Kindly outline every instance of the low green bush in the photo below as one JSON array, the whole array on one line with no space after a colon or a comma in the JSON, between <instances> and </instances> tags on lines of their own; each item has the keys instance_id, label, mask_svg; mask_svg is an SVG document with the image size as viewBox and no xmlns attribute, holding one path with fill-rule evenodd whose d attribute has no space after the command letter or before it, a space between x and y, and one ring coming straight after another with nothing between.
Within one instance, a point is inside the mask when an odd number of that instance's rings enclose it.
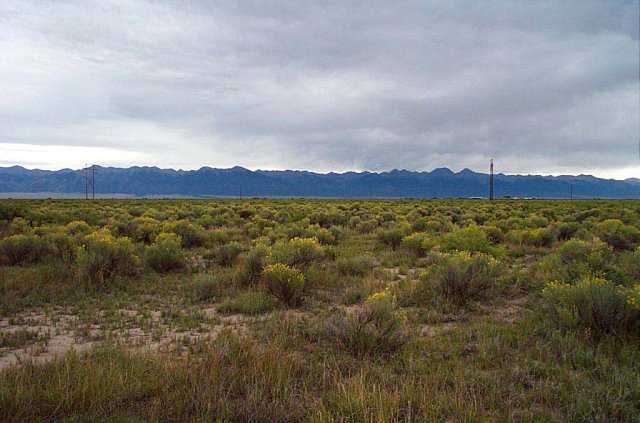
<instances>
[{"instance_id":1,"label":"low green bush","mask_svg":"<svg viewBox=\"0 0 640 423\"><path fill-rule=\"evenodd\" d=\"M597 338L607 334L632 334L636 336L640 333L640 285L630 288L615 285L605 279L594 277L586 277L574 284L555 282L548 283L541 294L549 306L550 314L556 323L562 327L573 329L586 329Z\"/></svg>"},{"instance_id":2,"label":"low green bush","mask_svg":"<svg viewBox=\"0 0 640 423\"><path fill-rule=\"evenodd\" d=\"M268 262L272 264L280 263L301 268L305 268L315 262L321 261L326 256L323 248L315 238L299 238L295 237L287 242L279 241L272 247L271 252L268 258Z\"/></svg>"},{"instance_id":3,"label":"low green bush","mask_svg":"<svg viewBox=\"0 0 640 423\"><path fill-rule=\"evenodd\" d=\"M75 262L77 250L77 245L75 239L71 236L65 233L52 233L45 236L45 237L51 248L52 257L60 263L67 267L69 267Z\"/></svg>"},{"instance_id":4,"label":"low green bush","mask_svg":"<svg viewBox=\"0 0 640 423\"><path fill-rule=\"evenodd\" d=\"M135 254L133 243L127 238L115 238L107 230L103 230L84 237L84 245L78 249L76 262L79 276L93 285L103 286L117 277L131 276L136 275L140 259Z\"/></svg>"},{"instance_id":5,"label":"low green bush","mask_svg":"<svg viewBox=\"0 0 640 423\"><path fill-rule=\"evenodd\" d=\"M500 274L500 267L498 262L492 257L482 253L471 254L467 252L455 252L442 255L431 270L431 276L442 296L456 305L466 305L469 301L486 299L494 290L496 281Z\"/></svg>"},{"instance_id":6,"label":"low green bush","mask_svg":"<svg viewBox=\"0 0 640 423\"><path fill-rule=\"evenodd\" d=\"M179 221L172 222L165 225L164 232L172 232L179 236L182 242L182 246L188 248L204 246L207 240L207 236L203 228L197 225L195 225L186 220L177 220Z\"/></svg>"},{"instance_id":7,"label":"low green bush","mask_svg":"<svg viewBox=\"0 0 640 423\"><path fill-rule=\"evenodd\" d=\"M526 230L522 232L522 236L521 240L524 245L536 247L551 247L556 240L556 236L552 228L538 228Z\"/></svg>"},{"instance_id":8,"label":"low green bush","mask_svg":"<svg viewBox=\"0 0 640 423\"><path fill-rule=\"evenodd\" d=\"M214 251L213 255L216 262L220 265L224 267L232 267L239 255L244 251L244 247L237 242L233 241L232 242L218 246Z\"/></svg>"},{"instance_id":9,"label":"low green bush","mask_svg":"<svg viewBox=\"0 0 640 423\"><path fill-rule=\"evenodd\" d=\"M492 246L488 239L486 232L479 228L474 226L460 229L444 234L441 238L440 243L442 250L447 252L454 251L465 251L474 253L477 252L489 254L493 252Z\"/></svg>"},{"instance_id":10,"label":"low green bush","mask_svg":"<svg viewBox=\"0 0 640 423\"><path fill-rule=\"evenodd\" d=\"M155 243L145 248L144 258L147 265L156 272L163 273L184 268L186 263L185 258L185 254L181 247L181 242L180 237L172 233L162 233L156 237Z\"/></svg>"},{"instance_id":11,"label":"low green bush","mask_svg":"<svg viewBox=\"0 0 640 423\"><path fill-rule=\"evenodd\" d=\"M12 265L26 264L39 262L47 258L51 250L50 244L44 239L38 236L18 234L10 236L0 240L0 260Z\"/></svg>"},{"instance_id":12,"label":"low green bush","mask_svg":"<svg viewBox=\"0 0 640 423\"><path fill-rule=\"evenodd\" d=\"M308 231L309 235L317 239L320 244L325 245L335 245L337 240L336 237L330 230L326 228L322 228L318 226L311 226Z\"/></svg>"},{"instance_id":13,"label":"low green bush","mask_svg":"<svg viewBox=\"0 0 640 423\"><path fill-rule=\"evenodd\" d=\"M260 279L265 266L266 266L266 258L269 252L268 248L262 245L258 245L249 251L241 269L238 274L237 281L240 285L247 286L257 283Z\"/></svg>"},{"instance_id":14,"label":"low green bush","mask_svg":"<svg viewBox=\"0 0 640 423\"><path fill-rule=\"evenodd\" d=\"M378 241L385 245L391 247L394 251L402 244L402 240L404 235L400 229L392 229L388 230L384 230L379 232L377 236Z\"/></svg>"},{"instance_id":15,"label":"low green bush","mask_svg":"<svg viewBox=\"0 0 640 423\"><path fill-rule=\"evenodd\" d=\"M640 243L640 231L637 227L625 224L621 220L615 219L608 219L596 224L594 230L595 234L602 240L617 250L634 250Z\"/></svg>"},{"instance_id":16,"label":"low green bush","mask_svg":"<svg viewBox=\"0 0 640 423\"><path fill-rule=\"evenodd\" d=\"M505 235L500 227L488 225L486 226L482 226L481 228L485 233L489 241L493 244L498 244L504 241Z\"/></svg>"},{"instance_id":17,"label":"low green bush","mask_svg":"<svg viewBox=\"0 0 640 423\"><path fill-rule=\"evenodd\" d=\"M402 240L402 246L406 249L414 254L419 257L423 257L427 253L437 244L436 240L427 234L422 232L417 232L410 235L405 236Z\"/></svg>"},{"instance_id":18,"label":"low green bush","mask_svg":"<svg viewBox=\"0 0 640 423\"><path fill-rule=\"evenodd\" d=\"M558 240L568 240L574 237L581 228L580 224L576 222L563 222L556 225Z\"/></svg>"},{"instance_id":19,"label":"low green bush","mask_svg":"<svg viewBox=\"0 0 640 423\"><path fill-rule=\"evenodd\" d=\"M363 308L350 314L345 313L336 315L326 321L324 329L324 334L327 339L335 343L341 348L357 356L365 355L370 356L380 355L387 356L396 352L404 346L408 339L408 333L405 328L405 316L397 310L395 300L388 290L374 294L368 297Z\"/></svg>"}]
</instances>

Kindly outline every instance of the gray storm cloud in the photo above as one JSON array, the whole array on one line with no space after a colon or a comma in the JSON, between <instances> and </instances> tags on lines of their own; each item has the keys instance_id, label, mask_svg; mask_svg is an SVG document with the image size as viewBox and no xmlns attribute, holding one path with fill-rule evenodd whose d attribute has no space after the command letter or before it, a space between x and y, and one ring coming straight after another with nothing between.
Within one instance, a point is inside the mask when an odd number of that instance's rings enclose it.
<instances>
[{"instance_id":1,"label":"gray storm cloud","mask_svg":"<svg viewBox=\"0 0 640 423\"><path fill-rule=\"evenodd\" d=\"M88 161L108 165L144 164L188 168L241 165L252 168L289 168L322 171L411 169L426 170L442 166L483 170L491 156L505 173L589 173L617 177L640 176L638 152L640 113L638 1L486 2L425 1L375 2L152 2L122 1L3 2L0 7L0 148L4 164L34 164L33 156L20 159L31 146L40 149L39 167L58 168ZM46 155L62 145L63 153Z\"/></svg>"}]
</instances>

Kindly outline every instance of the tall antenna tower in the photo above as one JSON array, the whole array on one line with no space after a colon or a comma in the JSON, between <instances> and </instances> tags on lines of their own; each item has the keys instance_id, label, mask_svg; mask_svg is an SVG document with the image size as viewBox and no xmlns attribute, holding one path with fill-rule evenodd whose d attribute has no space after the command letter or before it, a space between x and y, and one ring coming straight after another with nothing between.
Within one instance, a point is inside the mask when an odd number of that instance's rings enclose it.
<instances>
[{"instance_id":1,"label":"tall antenna tower","mask_svg":"<svg viewBox=\"0 0 640 423\"><path fill-rule=\"evenodd\" d=\"M490 162L490 175L489 194L489 200L492 201L494 200L494 168L493 159L491 159Z\"/></svg>"}]
</instances>

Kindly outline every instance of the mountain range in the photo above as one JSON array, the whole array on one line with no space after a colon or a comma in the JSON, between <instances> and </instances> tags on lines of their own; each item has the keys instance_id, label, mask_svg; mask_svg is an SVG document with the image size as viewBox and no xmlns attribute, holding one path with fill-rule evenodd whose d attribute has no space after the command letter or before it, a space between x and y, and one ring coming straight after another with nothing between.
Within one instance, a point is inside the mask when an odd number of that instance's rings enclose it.
<instances>
[{"instance_id":1,"label":"mountain range","mask_svg":"<svg viewBox=\"0 0 640 423\"><path fill-rule=\"evenodd\" d=\"M203 167L197 170L187 170L161 169L157 167L140 167L120 168L96 166L95 189L97 194L123 194L141 197L148 196L176 196L199 197L215 196L234 197L381 197L385 198L404 197L484 197L488 195L489 175L465 169L459 172L453 172L446 168L439 168L429 172L416 172L396 169L383 173L363 172L329 173L325 174L302 171L253 171L240 167L225 169ZM572 194L574 198L640 198L640 179L634 178L623 180L603 179L588 175L567 176L511 175L495 174L495 197L569 198ZM18 166L0 168L0 193L85 193L85 179L83 170L64 169L55 171L35 169L31 170Z\"/></svg>"}]
</instances>

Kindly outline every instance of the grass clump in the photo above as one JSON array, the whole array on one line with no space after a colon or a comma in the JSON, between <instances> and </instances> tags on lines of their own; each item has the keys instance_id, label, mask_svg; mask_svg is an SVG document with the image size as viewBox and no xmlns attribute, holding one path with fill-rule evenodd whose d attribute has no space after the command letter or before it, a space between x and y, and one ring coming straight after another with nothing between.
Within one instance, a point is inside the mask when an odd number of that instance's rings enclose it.
<instances>
[{"instance_id":1,"label":"grass clump","mask_svg":"<svg viewBox=\"0 0 640 423\"><path fill-rule=\"evenodd\" d=\"M370 255L358 255L354 256L342 257L337 260L337 266L340 273L346 276L363 276L373 269L374 265L374 258Z\"/></svg>"},{"instance_id":2,"label":"grass clump","mask_svg":"<svg viewBox=\"0 0 640 423\"><path fill-rule=\"evenodd\" d=\"M21 348L30 343L41 338L38 332L24 329L14 331L10 332L0 332L0 348Z\"/></svg>"},{"instance_id":3,"label":"grass clump","mask_svg":"<svg viewBox=\"0 0 640 423\"><path fill-rule=\"evenodd\" d=\"M235 297L224 300L217 309L219 312L226 313L238 313L253 316L265 313L269 311L273 308L273 302L270 296L269 296L263 292L247 291Z\"/></svg>"},{"instance_id":4,"label":"grass clump","mask_svg":"<svg viewBox=\"0 0 640 423\"><path fill-rule=\"evenodd\" d=\"M196 273L193 278L193 285L194 297L196 301L210 301L220 299L224 294L229 284L229 276L223 273Z\"/></svg>"}]
</instances>

